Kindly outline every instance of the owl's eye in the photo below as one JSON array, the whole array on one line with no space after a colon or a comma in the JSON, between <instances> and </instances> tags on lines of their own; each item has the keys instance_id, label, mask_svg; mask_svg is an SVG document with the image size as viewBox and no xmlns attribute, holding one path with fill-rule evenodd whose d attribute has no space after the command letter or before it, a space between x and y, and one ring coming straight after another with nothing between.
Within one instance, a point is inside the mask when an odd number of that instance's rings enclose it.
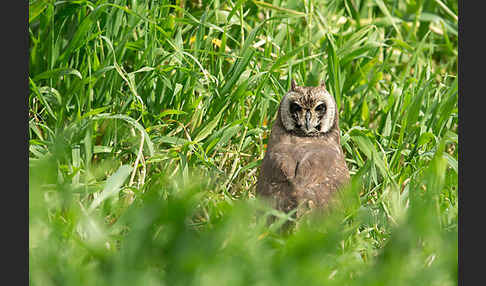
<instances>
[{"instance_id":1,"label":"owl's eye","mask_svg":"<svg viewBox=\"0 0 486 286\"><path fill-rule=\"evenodd\" d=\"M297 104L293 102L290 105L290 111L291 113L295 113L301 110L301 106L300 106Z\"/></svg>"},{"instance_id":2,"label":"owl's eye","mask_svg":"<svg viewBox=\"0 0 486 286\"><path fill-rule=\"evenodd\" d=\"M326 109L326 105L324 104L319 104L316 108L315 106L315 110L318 112L325 112Z\"/></svg>"}]
</instances>

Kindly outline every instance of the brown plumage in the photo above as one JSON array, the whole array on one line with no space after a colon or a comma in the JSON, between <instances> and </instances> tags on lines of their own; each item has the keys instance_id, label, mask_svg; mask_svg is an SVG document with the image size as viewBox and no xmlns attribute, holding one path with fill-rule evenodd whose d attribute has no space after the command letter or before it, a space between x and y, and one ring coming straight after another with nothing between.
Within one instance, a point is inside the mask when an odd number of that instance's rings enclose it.
<instances>
[{"instance_id":1,"label":"brown plumage","mask_svg":"<svg viewBox=\"0 0 486 286\"><path fill-rule=\"evenodd\" d=\"M338 113L334 98L328 93L323 85L316 87L308 87L296 86L292 80L292 88L282 99L278 112L277 118L273 125L266 153L262 163L256 191L257 195L269 199L275 208L288 213L298 207L296 217L300 216L308 210L313 208L324 209L328 204L333 194L341 187L349 181L349 174L340 142L340 131L338 123Z\"/></svg>"}]
</instances>

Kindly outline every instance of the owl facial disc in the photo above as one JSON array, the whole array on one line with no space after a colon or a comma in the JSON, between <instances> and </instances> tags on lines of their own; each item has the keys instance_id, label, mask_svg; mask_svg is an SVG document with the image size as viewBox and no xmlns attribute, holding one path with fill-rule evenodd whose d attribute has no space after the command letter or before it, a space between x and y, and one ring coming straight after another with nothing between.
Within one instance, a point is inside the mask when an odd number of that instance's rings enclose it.
<instances>
[{"instance_id":1,"label":"owl facial disc","mask_svg":"<svg viewBox=\"0 0 486 286\"><path fill-rule=\"evenodd\" d=\"M335 123L336 109L336 105L333 98L323 86L315 87L292 86L292 89L283 97L280 108L282 123L286 129L302 136L318 136L329 132Z\"/></svg>"}]
</instances>

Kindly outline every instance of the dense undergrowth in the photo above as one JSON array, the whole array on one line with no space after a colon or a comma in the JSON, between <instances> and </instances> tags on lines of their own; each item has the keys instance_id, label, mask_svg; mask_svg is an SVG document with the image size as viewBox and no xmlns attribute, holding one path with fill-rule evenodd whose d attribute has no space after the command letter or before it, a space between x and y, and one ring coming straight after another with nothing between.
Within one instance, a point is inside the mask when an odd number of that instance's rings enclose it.
<instances>
[{"instance_id":1,"label":"dense undergrowth","mask_svg":"<svg viewBox=\"0 0 486 286\"><path fill-rule=\"evenodd\" d=\"M388 0L190 1L67 1L31 0L29 7L29 277L31 285L457 285L458 162L457 139L457 2L446 0ZM289 235L281 235L276 227L287 218L260 204L254 195L259 168L280 98L289 89L291 76L298 84L317 85L322 79L339 104L343 147L354 184L342 193L341 203L326 218L314 218ZM265 225L266 216L277 213L282 219L272 226Z\"/></svg>"}]
</instances>

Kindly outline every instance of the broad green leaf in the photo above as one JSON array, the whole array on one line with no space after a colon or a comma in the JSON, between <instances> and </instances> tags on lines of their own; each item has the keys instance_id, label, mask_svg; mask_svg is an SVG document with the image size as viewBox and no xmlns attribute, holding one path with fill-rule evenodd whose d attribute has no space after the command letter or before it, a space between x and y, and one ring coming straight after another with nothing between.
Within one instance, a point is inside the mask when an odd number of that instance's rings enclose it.
<instances>
[{"instance_id":1,"label":"broad green leaf","mask_svg":"<svg viewBox=\"0 0 486 286\"><path fill-rule=\"evenodd\" d=\"M151 157L154 153L154 149L153 144L150 138L144 128L137 121L130 117L125 115L120 114L116 115L106 114L97 114L92 117L93 120L110 119L119 119L125 121L140 131L145 138L144 142L146 143Z\"/></svg>"},{"instance_id":2,"label":"broad green leaf","mask_svg":"<svg viewBox=\"0 0 486 286\"><path fill-rule=\"evenodd\" d=\"M178 146L183 145L190 143L192 142L184 138L177 137L171 136L160 136L156 138L159 142L166 143Z\"/></svg>"},{"instance_id":3,"label":"broad green leaf","mask_svg":"<svg viewBox=\"0 0 486 286\"><path fill-rule=\"evenodd\" d=\"M74 75L78 77L79 79L83 79L81 74L78 70L71 68L55 68L57 69L50 70L39 74L35 76L33 80L35 81L43 79L56 78L61 76L70 75Z\"/></svg>"},{"instance_id":4,"label":"broad green leaf","mask_svg":"<svg viewBox=\"0 0 486 286\"><path fill-rule=\"evenodd\" d=\"M440 116L436 123L435 128L436 126L435 131L440 131L440 130L446 123L449 118L450 115L455 106L457 106L457 101L458 91L457 93L458 86L457 81L458 83L458 78L456 77L452 85L444 96L446 100L443 100L441 105L440 108Z\"/></svg>"},{"instance_id":5,"label":"broad green leaf","mask_svg":"<svg viewBox=\"0 0 486 286\"><path fill-rule=\"evenodd\" d=\"M47 111L55 120L58 118L49 104L39 90L39 89L33 80L29 77L29 80L30 86L37 98L40 100L47 110Z\"/></svg>"},{"instance_id":6,"label":"broad green leaf","mask_svg":"<svg viewBox=\"0 0 486 286\"><path fill-rule=\"evenodd\" d=\"M128 177L133 168L128 165L123 165L118 168L119 169L106 180L104 188L92 202L88 210L91 212L97 207L105 200L110 197L116 195L120 191L121 187L125 181Z\"/></svg>"},{"instance_id":7,"label":"broad green leaf","mask_svg":"<svg viewBox=\"0 0 486 286\"><path fill-rule=\"evenodd\" d=\"M167 109L165 110L158 115L157 118L163 118L165 116L170 115L174 115L187 114L187 113L181 110Z\"/></svg>"},{"instance_id":8,"label":"broad green leaf","mask_svg":"<svg viewBox=\"0 0 486 286\"><path fill-rule=\"evenodd\" d=\"M368 122L369 118L369 110L368 105L366 99L364 99L363 102L361 110L361 118L364 122Z\"/></svg>"},{"instance_id":9,"label":"broad green leaf","mask_svg":"<svg viewBox=\"0 0 486 286\"><path fill-rule=\"evenodd\" d=\"M422 100L423 94L423 90L418 92L415 96L412 103L411 103L410 107L408 107L406 111L407 119L407 128L408 130L416 124L419 117L419 115L420 109L423 103Z\"/></svg>"},{"instance_id":10,"label":"broad green leaf","mask_svg":"<svg viewBox=\"0 0 486 286\"><path fill-rule=\"evenodd\" d=\"M96 108L91 110L88 112L87 112L81 116L81 119L87 118L101 113L107 110L111 106L106 106L104 107Z\"/></svg>"},{"instance_id":11,"label":"broad green leaf","mask_svg":"<svg viewBox=\"0 0 486 286\"><path fill-rule=\"evenodd\" d=\"M199 142L201 141L211 134L211 133L217 126L221 118L223 113L225 110L227 106L225 106L215 117L215 118L205 125L197 135L194 140L195 142Z\"/></svg>"},{"instance_id":12,"label":"broad green leaf","mask_svg":"<svg viewBox=\"0 0 486 286\"><path fill-rule=\"evenodd\" d=\"M240 131L242 127L239 123L238 125L232 126L227 128L223 131L221 136L218 136L215 140L211 142L206 149L206 153L208 153L216 146L221 146L225 145L228 141Z\"/></svg>"},{"instance_id":13,"label":"broad green leaf","mask_svg":"<svg viewBox=\"0 0 486 286\"><path fill-rule=\"evenodd\" d=\"M97 7L86 16L78 26L76 31L73 36L69 41L67 46L63 52L58 59L58 62L65 62L66 58L70 56L78 49L82 46L86 44L90 39L88 35L90 31L93 27L96 21L106 7L109 5L105 3Z\"/></svg>"},{"instance_id":14,"label":"broad green leaf","mask_svg":"<svg viewBox=\"0 0 486 286\"><path fill-rule=\"evenodd\" d=\"M458 172L458 163L457 159L456 159L449 154L444 152L444 157L446 158L449 165L457 174Z\"/></svg>"},{"instance_id":15,"label":"broad green leaf","mask_svg":"<svg viewBox=\"0 0 486 286\"><path fill-rule=\"evenodd\" d=\"M283 56L278 58L276 62L274 63L270 69L270 71L274 71L278 69L283 65L288 63L293 57L301 52L307 45L308 44L305 44L287 53Z\"/></svg>"},{"instance_id":16,"label":"broad green leaf","mask_svg":"<svg viewBox=\"0 0 486 286\"><path fill-rule=\"evenodd\" d=\"M385 163L383 159L383 155L378 152L370 138L366 134L363 129L360 129L355 127L350 130L349 134L352 140L357 144L359 149L364 153L369 160L373 159L373 162L378 168L383 177L389 177L389 172Z\"/></svg>"},{"instance_id":17,"label":"broad green leaf","mask_svg":"<svg viewBox=\"0 0 486 286\"><path fill-rule=\"evenodd\" d=\"M50 1L48 0L36 0L38 1L33 1L30 3L29 4L29 24L39 16L47 7Z\"/></svg>"},{"instance_id":18,"label":"broad green leaf","mask_svg":"<svg viewBox=\"0 0 486 286\"><path fill-rule=\"evenodd\" d=\"M374 0L374 1L378 6L383 13L390 21L399 38L402 39L403 39L403 37L401 33L401 31L396 24L394 18L391 14L384 2L383 0Z\"/></svg>"},{"instance_id":19,"label":"broad green leaf","mask_svg":"<svg viewBox=\"0 0 486 286\"><path fill-rule=\"evenodd\" d=\"M228 73L229 79L226 81L221 90L221 97L227 94L237 81L248 65L253 57L254 53L255 53L255 49L251 46L258 33L266 22L271 20L275 20L275 18L268 18L262 22L252 30L246 39L244 44L240 52L240 56L237 60L233 65Z\"/></svg>"},{"instance_id":20,"label":"broad green leaf","mask_svg":"<svg viewBox=\"0 0 486 286\"><path fill-rule=\"evenodd\" d=\"M327 41L328 45L327 44L328 60L328 74L331 87L333 94L335 98L338 109L340 109L341 99L342 82L339 58L336 53L336 49L334 41L331 35L328 35Z\"/></svg>"},{"instance_id":21,"label":"broad green leaf","mask_svg":"<svg viewBox=\"0 0 486 286\"><path fill-rule=\"evenodd\" d=\"M433 133L429 132L426 132L421 134L417 142L417 148L419 148L425 144L426 144L431 140L435 138L435 135Z\"/></svg>"},{"instance_id":22,"label":"broad green leaf","mask_svg":"<svg viewBox=\"0 0 486 286\"><path fill-rule=\"evenodd\" d=\"M113 148L109 146L105 146L97 145L93 147L93 152L94 154L103 153L111 153L113 149Z\"/></svg>"},{"instance_id":23,"label":"broad green leaf","mask_svg":"<svg viewBox=\"0 0 486 286\"><path fill-rule=\"evenodd\" d=\"M226 19L227 22L231 22L230 21L235 14L240 8L243 3L247 1L248 0L238 0L238 1L234 6L230 13L228 15Z\"/></svg>"}]
</instances>

